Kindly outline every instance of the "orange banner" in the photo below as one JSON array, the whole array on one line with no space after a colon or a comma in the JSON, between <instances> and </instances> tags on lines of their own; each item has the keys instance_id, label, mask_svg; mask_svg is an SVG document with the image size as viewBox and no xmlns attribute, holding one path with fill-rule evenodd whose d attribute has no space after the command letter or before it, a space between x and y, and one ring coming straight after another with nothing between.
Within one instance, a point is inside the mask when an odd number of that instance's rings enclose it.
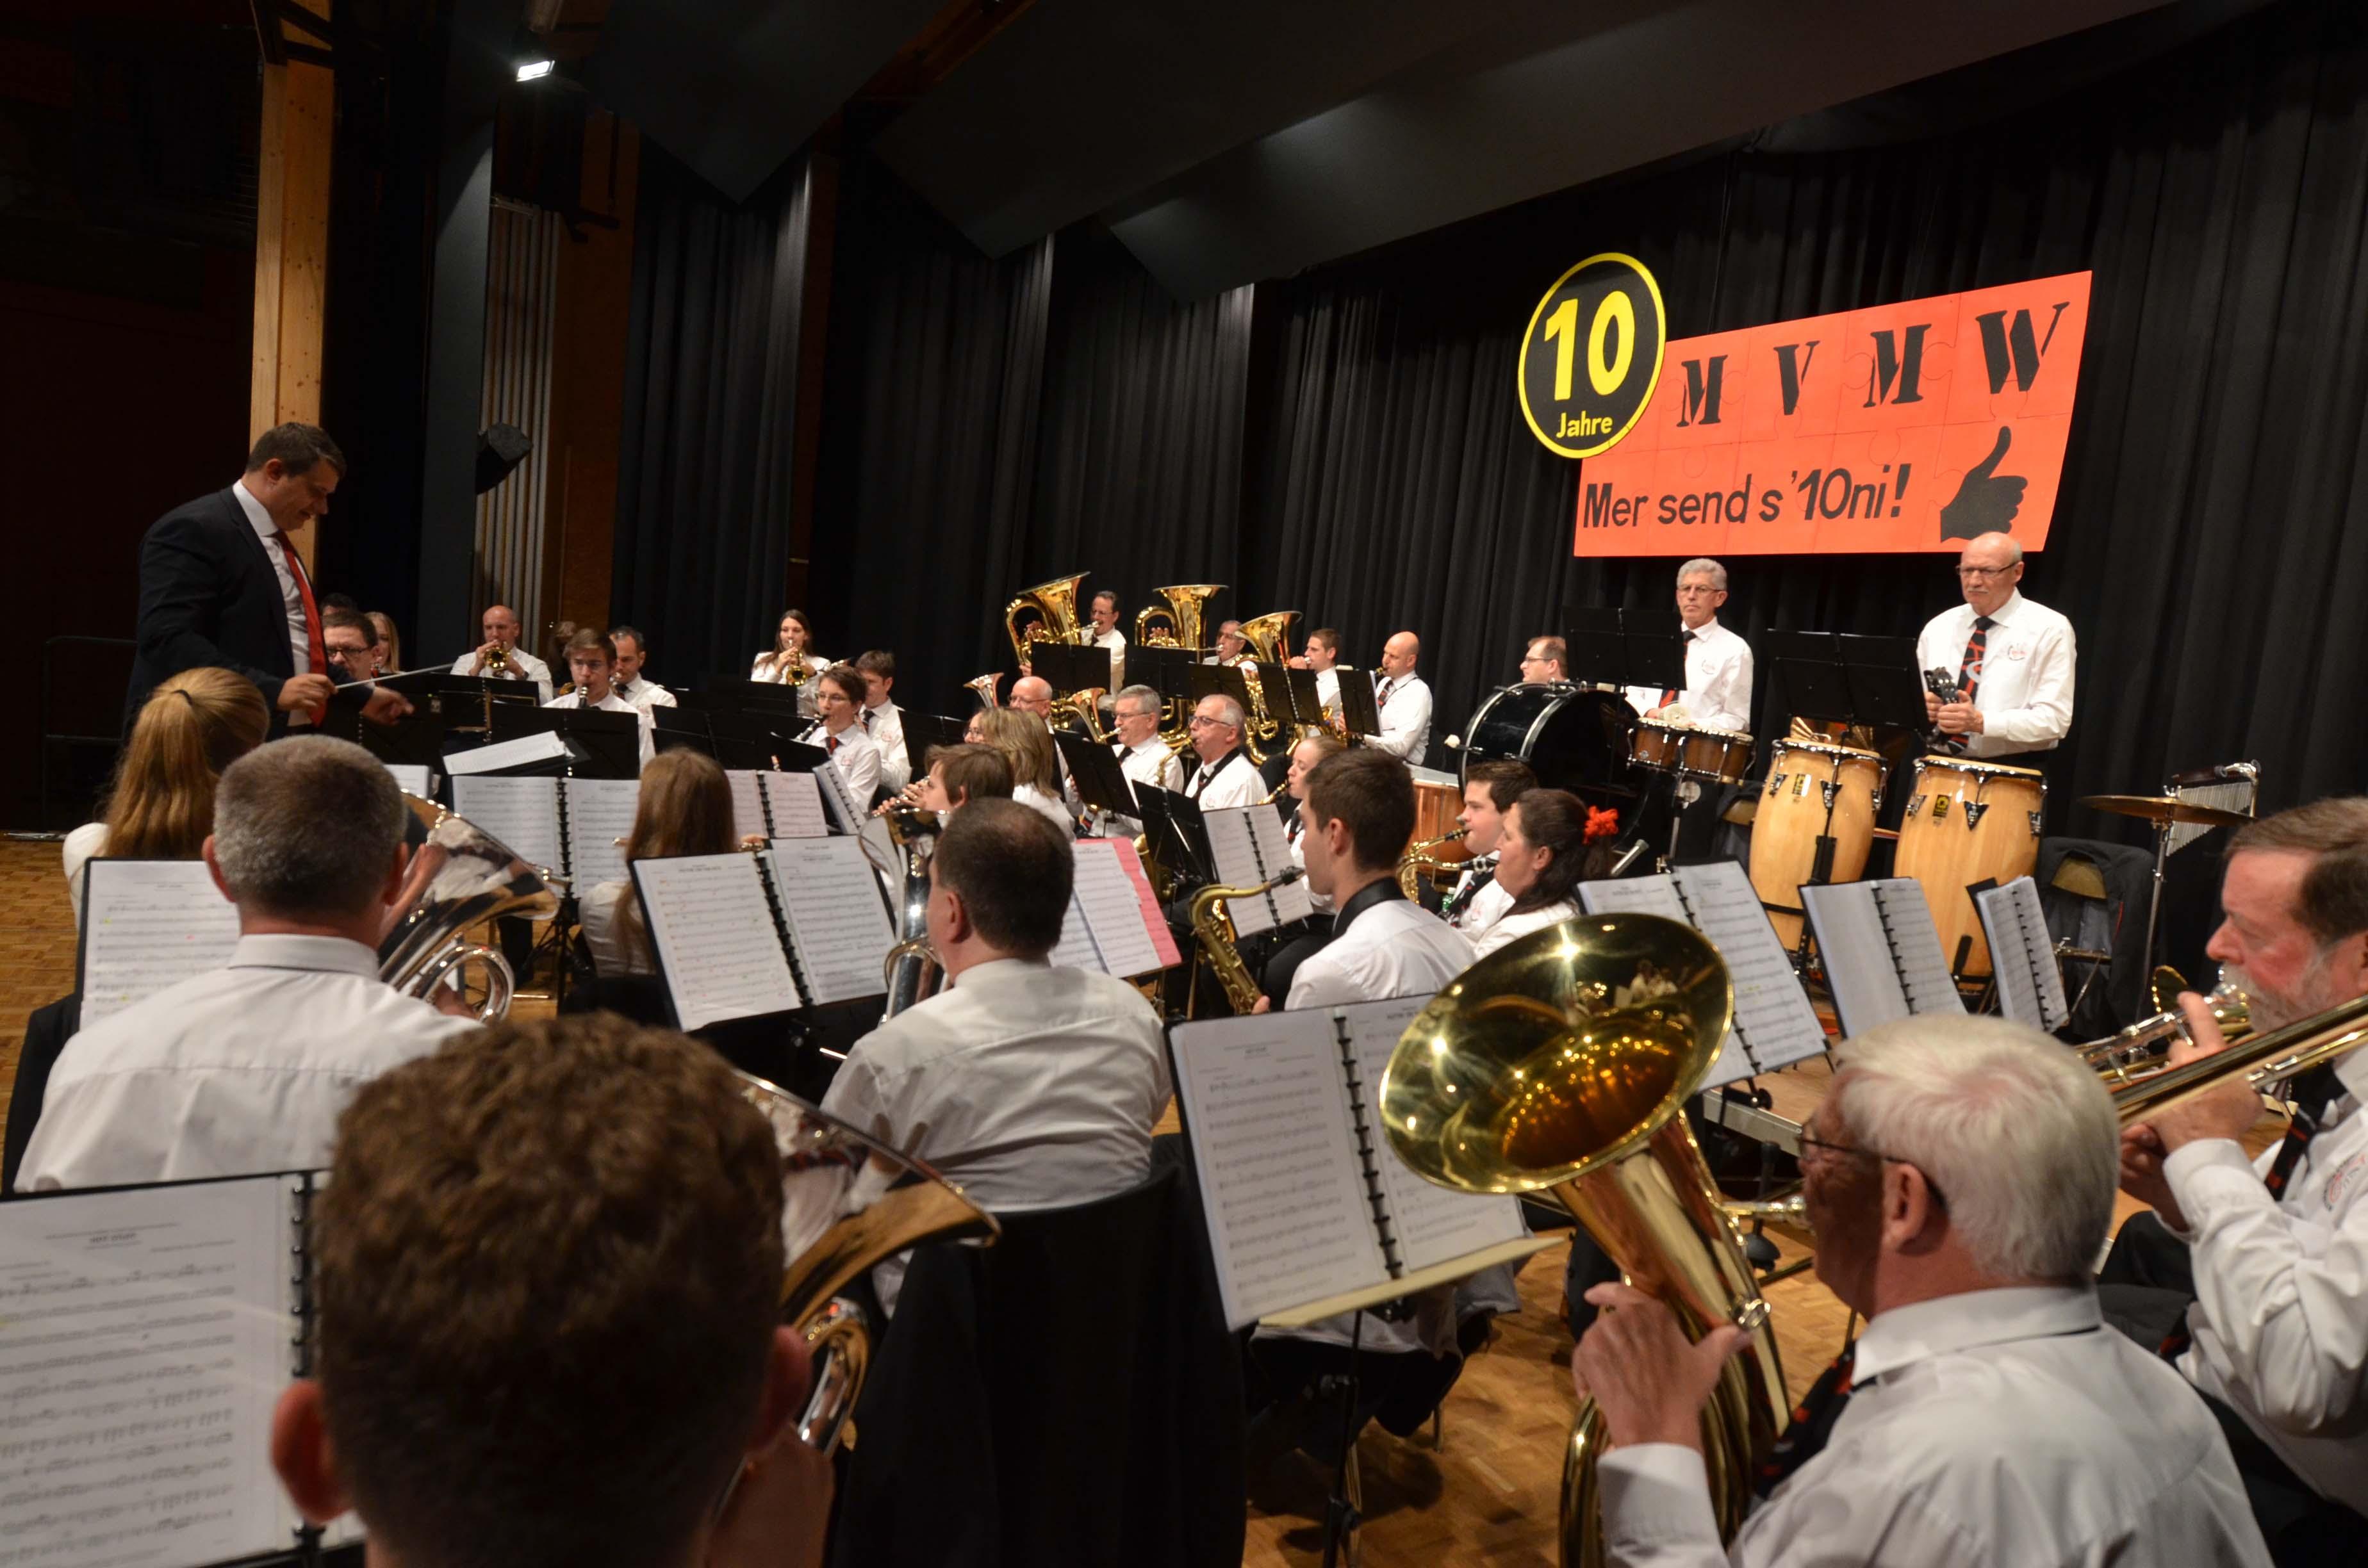
<instances>
[{"instance_id":1,"label":"orange banner","mask_svg":"<svg viewBox=\"0 0 2368 1568\"><path fill-rule=\"evenodd\" d=\"M1582 461L1574 553L1580 556L1952 551L1974 534L2001 528L2031 551L2044 547L2064 462L2089 307L2090 274L2085 272L1670 342L1653 396L1636 427L1615 448Z\"/></svg>"}]
</instances>

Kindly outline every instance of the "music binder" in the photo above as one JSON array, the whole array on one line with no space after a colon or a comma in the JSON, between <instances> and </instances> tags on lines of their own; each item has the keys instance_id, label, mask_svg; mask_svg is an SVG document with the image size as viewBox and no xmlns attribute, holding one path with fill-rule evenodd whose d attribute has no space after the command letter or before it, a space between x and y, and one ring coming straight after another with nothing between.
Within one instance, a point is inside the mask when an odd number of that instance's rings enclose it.
<instances>
[{"instance_id":1,"label":"music binder","mask_svg":"<svg viewBox=\"0 0 2368 1568\"><path fill-rule=\"evenodd\" d=\"M1964 1013L1964 1002L1951 979L1930 909L1920 884L1912 879L1895 878L1827 885L1804 885L1799 890L1833 997L1843 1035L1854 1037L1880 1024L1910 1016Z\"/></svg>"},{"instance_id":2,"label":"music binder","mask_svg":"<svg viewBox=\"0 0 2368 1568\"><path fill-rule=\"evenodd\" d=\"M638 804L639 780L624 779L462 776L452 779L453 812L493 836L530 865L565 877L576 895L601 882L622 881L627 877L623 843L632 834Z\"/></svg>"},{"instance_id":3,"label":"music binder","mask_svg":"<svg viewBox=\"0 0 2368 1568\"><path fill-rule=\"evenodd\" d=\"M271 1412L280 1387L311 1372L313 1308L308 1219L323 1174L301 1172L23 1196L0 1207L0 1269L7 1307L0 1315L0 1408L11 1413L0 1438L0 1540L11 1561L64 1563L138 1562L157 1568L198 1568L301 1553L360 1539L360 1525L350 1514L324 1531L305 1524L284 1497L269 1462Z\"/></svg>"},{"instance_id":4,"label":"music binder","mask_svg":"<svg viewBox=\"0 0 2368 1568\"><path fill-rule=\"evenodd\" d=\"M1378 1120L1380 1085L1396 1040L1429 998L1414 998L1174 1025L1168 1033L1180 1114L1190 1145L1226 1316L1230 1326L1298 1327L1442 1284L1554 1244L1527 1234L1517 1198L1457 1192L1428 1183L1388 1149Z\"/></svg>"},{"instance_id":5,"label":"music binder","mask_svg":"<svg viewBox=\"0 0 2368 1568\"><path fill-rule=\"evenodd\" d=\"M2027 875L1973 894L1992 956L2001 1010L2006 1017L2052 1034L2069 1022L2069 1009L2037 884Z\"/></svg>"},{"instance_id":6,"label":"music binder","mask_svg":"<svg viewBox=\"0 0 2368 1568\"><path fill-rule=\"evenodd\" d=\"M1218 885L1240 887L1264 885L1292 866L1278 814L1269 806L1255 805L1210 809L1201 813ZM1310 892L1303 881L1268 889L1254 899L1230 902L1227 909L1238 937L1248 937L1310 915L1315 911Z\"/></svg>"},{"instance_id":7,"label":"music binder","mask_svg":"<svg viewBox=\"0 0 2368 1568\"><path fill-rule=\"evenodd\" d=\"M824 812L819 784L812 774L727 767L726 776L734 795L735 831L739 838L803 838L825 836L831 831Z\"/></svg>"},{"instance_id":8,"label":"music binder","mask_svg":"<svg viewBox=\"0 0 2368 1568\"><path fill-rule=\"evenodd\" d=\"M1131 839L1081 839L1074 845L1075 881L1061 937L1048 959L1054 966L1094 970L1124 979L1164 970L1181 961L1180 954Z\"/></svg>"},{"instance_id":9,"label":"music binder","mask_svg":"<svg viewBox=\"0 0 2368 1568\"><path fill-rule=\"evenodd\" d=\"M756 852L640 859L631 867L658 961L682 1028L794 1012L885 994L884 962L894 939L882 891L859 838L776 839Z\"/></svg>"},{"instance_id":10,"label":"music binder","mask_svg":"<svg viewBox=\"0 0 2368 1568\"><path fill-rule=\"evenodd\" d=\"M1742 866L1731 859L1682 868L1655 876L1583 882L1577 888L1581 905L1589 915L1625 912L1651 914L1688 923L1714 944L1726 966L1734 994L1732 1024L1702 1086L1712 1088L1815 1057L1827 1050L1827 1035Z\"/></svg>"},{"instance_id":11,"label":"music binder","mask_svg":"<svg viewBox=\"0 0 2368 1568\"><path fill-rule=\"evenodd\" d=\"M79 1028L85 1028L177 983L227 965L240 936L237 909L220 892L203 861L97 858L85 863L75 989L82 998Z\"/></svg>"}]
</instances>

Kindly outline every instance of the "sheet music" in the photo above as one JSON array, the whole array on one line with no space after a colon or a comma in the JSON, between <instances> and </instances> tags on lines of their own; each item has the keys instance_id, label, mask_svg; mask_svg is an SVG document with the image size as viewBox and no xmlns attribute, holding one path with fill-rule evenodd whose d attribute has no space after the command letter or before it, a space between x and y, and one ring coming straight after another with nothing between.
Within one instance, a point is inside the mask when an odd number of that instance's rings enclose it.
<instances>
[{"instance_id":1,"label":"sheet music","mask_svg":"<svg viewBox=\"0 0 2368 1568\"><path fill-rule=\"evenodd\" d=\"M425 800L430 796L432 769L427 765L382 763L402 791Z\"/></svg>"},{"instance_id":2,"label":"sheet music","mask_svg":"<svg viewBox=\"0 0 2368 1568\"><path fill-rule=\"evenodd\" d=\"M1910 1016L1908 999L1894 962L1889 937L1873 895L1873 883L1862 882L1803 886L1799 891L1844 1036L1852 1038L1882 1024Z\"/></svg>"},{"instance_id":3,"label":"sheet music","mask_svg":"<svg viewBox=\"0 0 2368 1568\"><path fill-rule=\"evenodd\" d=\"M288 1517L268 1462L270 1412L293 1367L286 1267L293 1221L286 1177L70 1195L0 1206L0 1562L196 1565L289 1549Z\"/></svg>"},{"instance_id":4,"label":"sheet music","mask_svg":"<svg viewBox=\"0 0 2368 1568\"><path fill-rule=\"evenodd\" d=\"M2069 1012L2036 881L2027 875L1974 895L1990 949L2004 1016L2050 1033L2068 1021Z\"/></svg>"},{"instance_id":5,"label":"sheet music","mask_svg":"<svg viewBox=\"0 0 2368 1568\"><path fill-rule=\"evenodd\" d=\"M1649 914L1690 925L1693 921L1670 873L1583 882L1577 887L1581 908L1588 914ZM1724 1035L1718 1054L1705 1079L1705 1086L1713 1086L1750 1075L1750 1061L1732 1027Z\"/></svg>"},{"instance_id":6,"label":"sheet music","mask_svg":"<svg viewBox=\"0 0 2368 1568\"><path fill-rule=\"evenodd\" d=\"M896 939L881 899L878 877L858 838L841 836L814 839L775 839L764 854L805 981L814 1003L826 1004L885 994L884 962Z\"/></svg>"},{"instance_id":7,"label":"sheet music","mask_svg":"<svg viewBox=\"0 0 2368 1568\"><path fill-rule=\"evenodd\" d=\"M564 865L558 810L560 778L495 778L461 776L452 779L454 813L495 837L529 865L557 872Z\"/></svg>"},{"instance_id":8,"label":"sheet music","mask_svg":"<svg viewBox=\"0 0 2368 1568\"><path fill-rule=\"evenodd\" d=\"M854 801L841 774L834 761L825 760L816 766L810 776L821 790L824 806L833 831L851 835L860 832L866 815Z\"/></svg>"},{"instance_id":9,"label":"sheet music","mask_svg":"<svg viewBox=\"0 0 2368 1568\"><path fill-rule=\"evenodd\" d=\"M1153 944L1164 969L1182 962L1181 953L1142 859L1132 839L1121 837L1105 840L1116 863L1132 888L1145 931Z\"/></svg>"},{"instance_id":10,"label":"sheet music","mask_svg":"<svg viewBox=\"0 0 2368 1568\"><path fill-rule=\"evenodd\" d=\"M770 837L766 814L766 797L763 786L764 772L753 769L725 769L726 777L734 800L735 835L739 839Z\"/></svg>"},{"instance_id":11,"label":"sheet music","mask_svg":"<svg viewBox=\"0 0 2368 1568\"><path fill-rule=\"evenodd\" d=\"M554 733L543 732L445 756L443 762L444 771L450 776L483 774L511 767L564 759L571 756L564 741Z\"/></svg>"},{"instance_id":12,"label":"sheet music","mask_svg":"<svg viewBox=\"0 0 2368 1568\"><path fill-rule=\"evenodd\" d=\"M711 1022L794 1010L804 1005L787 959L756 859L743 852L714 856L646 858L632 863L632 873L639 888L654 941L682 1029L694 1029Z\"/></svg>"},{"instance_id":13,"label":"sheet music","mask_svg":"<svg viewBox=\"0 0 2368 1568\"><path fill-rule=\"evenodd\" d=\"M1741 864L1728 860L1679 869L1674 875L1694 926L1718 949L1733 986L1736 1025L1704 1086L1714 1087L1759 1071L1773 1070L1822 1053L1827 1046L1827 1035Z\"/></svg>"},{"instance_id":14,"label":"sheet music","mask_svg":"<svg viewBox=\"0 0 2368 1568\"><path fill-rule=\"evenodd\" d=\"M1256 805L1244 808L1258 845L1259 856L1269 878L1289 868L1292 864L1288 845L1279 815L1271 805ZM1286 924L1310 916L1314 912L1311 892L1303 879L1270 891L1265 897L1279 923Z\"/></svg>"},{"instance_id":15,"label":"sheet music","mask_svg":"<svg viewBox=\"0 0 2368 1568\"><path fill-rule=\"evenodd\" d=\"M578 890L628 878L624 843L631 836L637 810L640 785L638 779L615 780L572 778L561 781L565 792L568 868L573 886Z\"/></svg>"},{"instance_id":16,"label":"sheet music","mask_svg":"<svg viewBox=\"0 0 2368 1568\"><path fill-rule=\"evenodd\" d=\"M1278 817L1269 806L1251 805L1207 810L1202 813L1219 885L1241 887L1259 885L1291 866L1290 858ZM1227 907L1238 937L1246 937L1312 914L1313 903L1303 880L1253 898L1229 902Z\"/></svg>"},{"instance_id":17,"label":"sheet music","mask_svg":"<svg viewBox=\"0 0 2368 1568\"><path fill-rule=\"evenodd\" d=\"M825 815L820 786L813 774L773 772L763 775L765 793L772 812L772 836L780 838L818 838L827 836L832 830Z\"/></svg>"},{"instance_id":18,"label":"sheet music","mask_svg":"<svg viewBox=\"0 0 2368 1568\"><path fill-rule=\"evenodd\" d=\"M1964 1013L1964 1000L1952 980L1929 902L1921 883L1909 878L1890 878L1873 882L1874 899L1883 914L1911 1014Z\"/></svg>"},{"instance_id":19,"label":"sheet music","mask_svg":"<svg viewBox=\"0 0 2368 1568\"><path fill-rule=\"evenodd\" d=\"M1134 887L1121 864L1113 840L1086 840L1076 843L1072 919L1082 914L1105 971L1122 978L1160 971L1167 966L1146 926L1144 912Z\"/></svg>"},{"instance_id":20,"label":"sheet music","mask_svg":"<svg viewBox=\"0 0 2368 1568\"><path fill-rule=\"evenodd\" d=\"M1067 906L1060 937L1048 957L1048 962L1054 967L1075 968L1107 973L1109 970L1093 937L1090 925L1074 889Z\"/></svg>"},{"instance_id":21,"label":"sheet music","mask_svg":"<svg viewBox=\"0 0 2368 1568\"><path fill-rule=\"evenodd\" d=\"M239 931L237 910L215 887L204 862L97 858L85 862L85 924L81 960L81 1027L85 1028L183 980L225 966L233 953Z\"/></svg>"},{"instance_id":22,"label":"sheet music","mask_svg":"<svg viewBox=\"0 0 2368 1568\"><path fill-rule=\"evenodd\" d=\"M1275 1013L1176 1027L1172 1038L1178 1091L1193 1141L1201 1194L1229 1325L1238 1330L1265 1314L1383 1281L1390 1278L1363 1181L1330 1013Z\"/></svg>"},{"instance_id":23,"label":"sheet music","mask_svg":"<svg viewBox=\"0 0 2368 1568\"><path fill-rule=\"evenodd\" d=\"M1509 1195L1477 1195L1440 1187L1421 1176L1391 1148L1380 1116L1382 1090L1388 1062L1405 1028L1431 999L1426 995L1332 1010L1347 1029L1366 1108L1366 1121L1382 1145L1373 1151L1373 1161L1403 1271L1421 1269L1527 1234L1518 1199Z\"/></svg>"}]
</instances>

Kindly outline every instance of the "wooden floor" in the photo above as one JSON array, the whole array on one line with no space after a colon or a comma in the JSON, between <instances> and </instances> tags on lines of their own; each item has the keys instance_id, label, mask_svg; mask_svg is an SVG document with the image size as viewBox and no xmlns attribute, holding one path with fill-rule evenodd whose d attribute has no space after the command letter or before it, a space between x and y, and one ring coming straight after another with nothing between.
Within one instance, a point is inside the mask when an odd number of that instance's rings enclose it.
<instances>
[{"instance_id":1,"label":"wooden floor","mask_svg":"<svg viewBox=\"0 0 2368 1568\"><path fill-rule=\"evenodd\" d=\"M1567 1244L1558 1244L1531 1258L1519 1278L1524 1311L1497 1321L1493 1339L1472 1360L1444 1405L1440 1447L1431 1448L1429 1430L1405 1442L1372 1427L1360 1445L1366 1522L1361 1533L1362 1561L1372 1568L1454 1563L1553 1565L1561 1459L1575 1404L1567 1369L1573 1344L1559 1316ZM0 1114L4 1116L27 1012L73 989L74 940L56 843L0 840ZM1330 1478L1295 1454L1252 1481L1247 1565L1314 1564L1320 1561L1320 1525ZM1839 1350L1850 1323L1848 1311L1807 1272L1770 1287L1768 1295L1787 1381L1797 1397ZM1766 1079L1779 1114L1801 1122L1816 1108L1830 1078L1821 1061ZM1787 1263L1804 1255L1799 1241L1776 1236Z\"/></svg>"}]
</instances>

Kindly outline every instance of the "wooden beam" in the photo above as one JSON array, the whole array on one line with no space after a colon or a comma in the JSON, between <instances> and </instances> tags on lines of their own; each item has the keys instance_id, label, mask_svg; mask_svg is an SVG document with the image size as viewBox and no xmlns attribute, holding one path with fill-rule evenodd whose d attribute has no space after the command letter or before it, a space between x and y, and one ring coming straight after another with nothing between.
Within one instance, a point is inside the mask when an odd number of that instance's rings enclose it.
<instances>
[{"instance_id":1,"label":"wooden beam","mask_svg":"<svg viewBox=\"0 0 2368 1568\"><path fill-rule=\"evenodd\" d=\"M320 418L335 103L335 76L323 65L293 60L263 67L262 133L259 152L254 339L250 394L250 440L276 424L295 420L316 423ZM309 568L315 541L308 528L298 542Z\"/></svg>"}]
</instances>

